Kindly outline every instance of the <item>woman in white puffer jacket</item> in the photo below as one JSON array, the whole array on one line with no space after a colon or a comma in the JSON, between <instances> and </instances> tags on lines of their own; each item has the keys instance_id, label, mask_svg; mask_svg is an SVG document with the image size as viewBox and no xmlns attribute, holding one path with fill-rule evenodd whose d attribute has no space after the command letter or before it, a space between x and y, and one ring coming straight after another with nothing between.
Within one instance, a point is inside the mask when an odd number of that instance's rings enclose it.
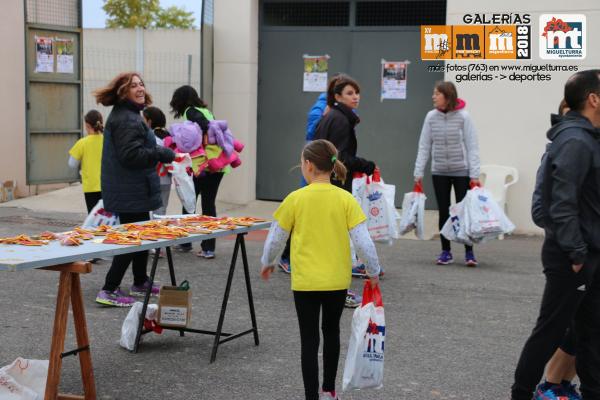
<instances>
[{"instance_id":1,"label":"woman in white puffer jacket","mask_svg":"<svg viewBox=\"0 0 600 400\"><path fill-rule=\"evenodd\" d=\"M432 160L431 166L433 183L439 211L439 228L441 228L449 217L449 213L451 190L453 186L457 203L463 199L470 186L479 184L480 164L477 134L472 121L465 108L466 103L458 98L456 88L452 82L443 81L436 84L432 96L433 104L435 108L426 115L421 133L414 173L415 181L421 181L424 175L424 170L430 156ZM450 243L446 238L441 235L442 251L437 260L437 264L446 265L453 262ZM465 246L465 264L472 267L478 265L471 246Z\"/></svg>"}]
</instances>

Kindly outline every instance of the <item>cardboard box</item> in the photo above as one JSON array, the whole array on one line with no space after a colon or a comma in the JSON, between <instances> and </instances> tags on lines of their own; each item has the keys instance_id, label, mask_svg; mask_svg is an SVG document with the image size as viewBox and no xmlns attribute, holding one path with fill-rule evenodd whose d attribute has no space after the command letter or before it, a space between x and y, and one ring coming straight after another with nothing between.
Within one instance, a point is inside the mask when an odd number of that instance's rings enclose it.
<instances>
[{"instance_id":1,"label":"cardboard box","mask_svg":"<svg viewBox=\"0 0 600 400\"><path fill-rule=\"evenodd\" d=\"M187 327L190 321L191 315L191 289L184 290L180 287L172 286L163 286L160 291L159 300L159 311L158 321L160 326L175 327Z\"/></svg>"}]
</instances>

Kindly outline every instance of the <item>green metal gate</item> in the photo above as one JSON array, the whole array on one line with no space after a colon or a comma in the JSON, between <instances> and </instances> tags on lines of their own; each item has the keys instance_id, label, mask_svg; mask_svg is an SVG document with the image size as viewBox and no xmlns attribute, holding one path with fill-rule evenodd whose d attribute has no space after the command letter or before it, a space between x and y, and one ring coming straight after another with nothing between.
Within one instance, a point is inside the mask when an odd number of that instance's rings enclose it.
<instances>
[{"instance_id":1,"label":"green metal gate","mask_svg":"<svg viewBox=\"0 0 600 400\"><path fill-rule=\"evenodd\" d=\"M299 163L300 151L304 143L307 112L319 94L302 90L303 55L329 55L329 77L336 72L346 72L361 84L361 104L358 111L362 121L357 129L360 156L373 160L381 167L384 179L397 186L397 204L401 202L402 194L412 188L412 176L418 140L425 115L432 107L431 95L435 81L443 79L443 73L428 72L426 67L432 63L420 60L420 24L443 25L446 19L446 1L373 1L357 0L335 1L301 1L263 0L260 5L260 23L258 113L257 199L279 200L298 187L300 178L299 170L289 170ZM381 59L392 61L410 60L407 75L407 100L381 100Z\"/></svg>"},{"instance_id":2,"label":"green metal gate","mask_svg":"<svg viewBox=\"0 0 600 400\"><path fill-rule=\"evenodd\" d=\"M70 182L79 180L78 173L67 166L69 148L82 136L82 33L81 0L25 0L26 36L26 98L27 116L26 120L27 170L27 185Z\"/></svg>"}]
</instances>

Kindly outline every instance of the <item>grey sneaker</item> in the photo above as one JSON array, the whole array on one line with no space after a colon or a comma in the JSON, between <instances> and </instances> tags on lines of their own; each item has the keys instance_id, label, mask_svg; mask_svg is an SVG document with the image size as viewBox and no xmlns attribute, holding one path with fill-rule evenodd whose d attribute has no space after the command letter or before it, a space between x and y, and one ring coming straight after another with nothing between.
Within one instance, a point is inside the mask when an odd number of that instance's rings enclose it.
<instances>
[{"instance_id":1,"label":"grey sneaker","mask_svg":"<svg viewBox=\"0 0 600 400\"><path fill-rule=\"evenodd\" d=\"M362 302L362 296L358 294L351 290L348 290L345 302L345 307L350 308L356 308L360 306Z\"/></svg>"}]
</instances>

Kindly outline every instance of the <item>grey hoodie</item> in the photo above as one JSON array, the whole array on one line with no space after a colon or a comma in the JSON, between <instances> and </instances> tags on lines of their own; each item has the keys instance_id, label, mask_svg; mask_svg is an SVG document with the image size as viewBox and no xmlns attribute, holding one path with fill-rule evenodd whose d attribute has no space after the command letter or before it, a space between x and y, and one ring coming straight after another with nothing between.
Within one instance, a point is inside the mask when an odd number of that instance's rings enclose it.
<instances>
[{"instance_id":1,"label":"grey hoodie","mask_svg":"<svg viewBox=\"0 0 600 400\"><path fill-rule=\"evenodd\" d=\"M478 179L480 174L480 164L477 134L471 119L466 110L460 109L445 113L434 108L426 115L420 137L417 158L415 163L414 176L419 178L424 176L424 170L431 153L432 155L432 174L437 175L454 174L464 171L473 179ZM464 102L459 102L459 106L464 107Z\"/></svg>"}]
</instances>

